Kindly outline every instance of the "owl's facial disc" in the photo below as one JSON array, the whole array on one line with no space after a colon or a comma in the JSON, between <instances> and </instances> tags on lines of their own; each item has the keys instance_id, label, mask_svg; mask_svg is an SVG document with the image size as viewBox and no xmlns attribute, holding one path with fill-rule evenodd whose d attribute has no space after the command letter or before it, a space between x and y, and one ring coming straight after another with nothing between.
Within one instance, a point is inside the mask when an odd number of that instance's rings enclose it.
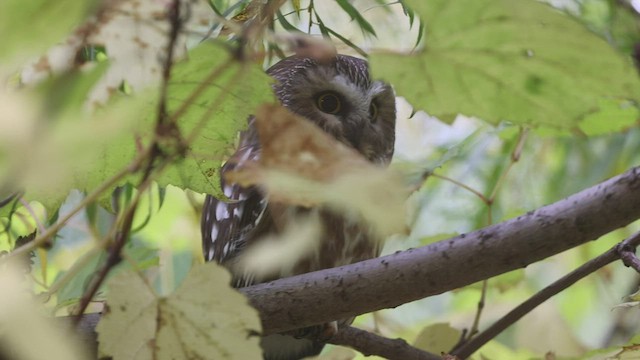
<instances>
[{"instance_id":1,"label":"owl's facial disc","mask_svg":"<svg viewBox=\"0 0 640 360\"><path fill-rule=\"evenodd\" d=\"M370 161L383 164L388 162L392 156L395 133L395 99L392 88L381 81L372 81L369 76L366 61L343 55L338 55L334 63L320 64L311 59L296 57L291 57L279 62L268 71L277 81L273 88L282 104L300 116L304 117L341 142L352 147Z\"/></svg>"}]
</instances>

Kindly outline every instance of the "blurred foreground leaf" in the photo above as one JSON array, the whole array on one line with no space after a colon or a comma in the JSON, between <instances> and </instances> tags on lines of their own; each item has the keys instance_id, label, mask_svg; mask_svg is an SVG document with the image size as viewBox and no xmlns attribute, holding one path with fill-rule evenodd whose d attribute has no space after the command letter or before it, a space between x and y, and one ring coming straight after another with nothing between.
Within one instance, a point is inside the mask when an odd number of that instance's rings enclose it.
<instances>
[{"instance_id":1,"label":"blurred foreground leaf","mask_svg":"<svg viewBox=\"0 0 640 360\"><path fill-rule=\"evenodd\" d=\"M22 271L16 269L10 264L4 263L0 271L0 319L1 337L0 358L5 359L34 359L73 360L88 359L87 354L83 352L71 334L66 332L64 328L42 315L42 309L36 303L31 295L27 290L31 284L26 281L27 275Z\"/></svg>"},{"instance_id":2,"label":"blurred foreground leaf","mask_svg":"<svg viewBox=\"0 0 640 360\"><path fill-rule=\"evenodd\" d=\"M405 209L404 202L408 196L404 184L398 175L386 169L371 163L351 148L339 142L315 125L279 106L262 105L256 113L256 123L262 147L259 162L249 162L241 168L226 174L228 180L244 185L259 185L266 189L271 201L308 207L322 205L348 214L355 213L367 221L382 238L405 230Z\"/></svg>"},{"instance_id":3,"label":"blurred foreground leaf","mask_svg":"<svg viewBox=\"0 0 640 360\"><path fill-rule=\"evenodd\" d=\"M2 0L0 4L0 34L2 34L2 51L0 51L0 60L5 60L13 58L20 59L43 51L51 44L62 41L74 27L79 25L91 12L98 2L94 0L59 0L55 1L37 0L24 1L20 0Z\"/></svg>"},{"instance_id":4,"label":"blurred foreground leaf","mask_svg":"<svg viewBox=\"0 0 640 360\"><path fill-rule=\"evenodd\" d=\"M18 93L6 91L0 93L0 121L1 139L0 152L3 157L0 182L3 192L27 190L26 199L41 201L50 212L56 209L71 189L93 190L118 173L128 168L151 141L157 116L155 93L143 92L128 98L120 97L104 108L91 115L82 110L82 99L87 93L82 91L100 78L92 74L99 74L105 69L103 65L88 74L77 72L72 75L64 75L66 81L51 80L42 87L45 91L36 94L25 91ZM189 140L185 156L170 163L166 170L157 180L161 187L169 184L203 193L219 193L218 166L234 146L237 132L246 126L247 118L257 105L273 99L269 78L259 66L235 61L225 48L204 43L192 51L189 60L175 65L168 91L168 110L179 131L162 140L168 151L174 151L171 145ZM100 198L102 205L109 207L111 191L104 191ZM120 178L115 185L139 181L128 174ZM6 206L2 210L5 216L11 208ZM56 102L50 102L55 95Z\"/></svg>"},{"instance_id":5,"label":"blurred foreground leaf","mask_svg":"<svg viewBox=\"0 0 640 360\"><path fill-rule=\"evenodd\" d=\"M114 360L127 359L257 359L262 356L258 336L251 336L260 332L260 324L257 312L249 306L246 298L229 286L230 278L229 273L214 263L195 266L178 289L166 297L156 297L136 273L124 272L113 278L109 283L108 309L97 327L99 338L99 350L102 355L112 355Z\"/></svg>"}]
</instances>

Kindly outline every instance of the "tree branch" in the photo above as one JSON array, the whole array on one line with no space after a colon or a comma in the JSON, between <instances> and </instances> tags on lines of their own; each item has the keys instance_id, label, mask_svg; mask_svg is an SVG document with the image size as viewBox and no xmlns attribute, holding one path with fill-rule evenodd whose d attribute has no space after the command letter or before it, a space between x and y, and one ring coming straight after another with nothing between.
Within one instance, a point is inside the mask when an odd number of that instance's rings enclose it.
<instances>
[{"instance_id":1,"label":"tree branch","mask_svg":"<svg viewBox=\"0 0 640 360\"><path fill-rule=\"evenodd\" d=\"M620 258L623 262L625 266L633 268L636 271L640 273L640 260L635 253L636 247L639 244L629 244L628 242L624 242L616 249Z\"/></svg>"},{"instance_id":2,"label":"tree branch","mask_svg":"<svg viewBox=\"0 0 640 360\"><path fill-rule=\"evenodd\" d=\"M484 331L463 344L451 353L464 360L489 341L494 338L508 327L530 312L539 305L574 284L578 281L609 264L620 259L624 259L625 254L631 253L630 249L635 249L640 243L640 233L636 233L631 237L616 245L601 255L589 261L573 271L554 282L537 293L515 308Z\"/></svg>"},{"instance_id":3,"label":"tree branch","mask_svg":"<svg viewBox=\"0 0 640 360\"><path fill-rule=\"evenodd\" d=\"M349 265L286 278L241 289L260 313L265 334L288 331L396 306L419 299L438 294L529 265L540 260L595 239L640 218L640 168L635 167L620 175L552 204L507 221L423 247ZM94 328L99 316L88 314L85 324L81 329L83 337L95 339ZM335 342L347 341L336 337Z\"/></svg>"},{"instance_id":4,"label":"tree branch","mask_svg":"<svg viewBox=\"0 0 640 360\"><path fill-rule=\"evenodd\" d=\"M349 326L350 327L343 328L327 342L331 344L344 346L352 348L360 352L366 356L375 355L383 357L390 360L403 360L407 359L420 360L441 360L442 357L423 351L411 346L404 339L391 339L360 329Z\"/></svg>"},{"instance_id":5,"label":"tree branch","mask_svg":"<svg viewBox=\"0 0 640 360\"><path fill-rule=\"evenodd\" d=\"M461 287L517 269L595 239L640 218L640 168L636 167L620 175L552 204L507 221L419 248L349 265L286 278L241 289L261 314L264 333L270 334L323 323L396 306Z\"/></svg>"}]
</instances>

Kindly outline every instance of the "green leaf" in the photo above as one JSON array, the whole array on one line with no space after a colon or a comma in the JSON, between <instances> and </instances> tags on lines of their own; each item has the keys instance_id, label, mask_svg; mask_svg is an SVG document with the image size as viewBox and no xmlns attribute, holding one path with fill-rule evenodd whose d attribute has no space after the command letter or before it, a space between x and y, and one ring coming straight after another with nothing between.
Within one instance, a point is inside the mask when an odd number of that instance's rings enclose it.
<instances>
[{"instance_id":1,"label":"green leaf","mask_svg":"<svg viewBox=\"0 0 640 360\"><path fill-rule=\"evenodd\" d=\"M296 32L300 33L301 31L296 27L290 23L282 13L279 9L276 13L276 14L278 21L282 26L285 30L292 32Z\"/></svg>"},{"instance_id":2,"label":"green leaf","mask_svg":"<svg viewBox=\"0 0 640 360\"><path fill-rule=\"evenodd\" d=\"M402 7L403 12L409 19L409 27L412 28L415 20L416 18L415 13L412 8L407 7L403 0L400 0L399 2Z\"/></svg>"},{"instance_id":3,"label":"green leaf","mask_svg":"<svg viewBox=\"0 0 640 360\"><path fill-rule=\"evenodd\" d=\"M26 98L19 115L0 119L32 126L40 131L24 132L24 140L5 132L4 137L11 138L20 145L5 141L6 150L0 149L0 154L7 154L10 160L6 164L25 164L18 173L7 166L5 173L20 177L16 183L26 190L25 199L40 201L50 212L58 207L72 188L91 191L127 168L149 143L154 132L157 115L156 93L142 92L130 97L121 96L90 117L81 110L86 92L100 77L108 63L101 63L93 72L68 74L50 81L36 95L27 91L14 95ZM270 79L258 65L237 62L224 47L204 44L191 51L189 60L175 65L168 89L168 113L174 118L181 140L192 138L185 156L171 163L156 180L162 186L169 184L203 193L220 194L218 168L234 147L238 131L246 127L248 117L257 105L274 99L270 86ZM130 174L115 181L114 186L130 183L137 184L138 179ZM100 203L110 209L110 188L101 194ZM17 101L7 96L0 100L17 105ZM6 215L11 207L0 208L0 215ZM31 134L37 134L37 141L30 138Z\"/></svg>"},{"instance_id":4,"label":"green leaf","mask_svg":"<svg viewBox=\"0 0 640 360\"><path fill-rule=\"evenodd\" d=\"M326 27L323 22L316 13L316 18L318 23L319 29L324 38L330 38L330 35Z\"/></svg>"},{"instance_id":5,"label":"green leaf","mask_svg":"<svg viewBox=\"0 0 640 360\"><path fill-rule=\"evenodd\" d=\"M420 14L426 26L426 49L412 55L390 54L373 54L370 61L374 76L384 78L394 85L399 95L404 96L414 105L440 118L451 118L457 114L476 116L495 124L504 119L519 124L543 125L555 129L573 129L587 116L602 111L602 100L621 103L625 100L640 101L640 81L629 60L616 52L606 43L572 18L542 3L531 0L479 0L457 1L435 0L406 0L407 4Z\"/></svg>"},{"instance_id":6,"label":"green leaf","mask_svg":"<svg viewBox=\"0 0 640 360\"><path fill-rule=\"evenodd\" d=\"M0 60L6 60L15 57L31 56L42 52L52 44L61 41L90 14L98 1L92 0L58 0L54 1L44 0L1 0L0 5L0 34L2 34L2 51L0 51Z\"/></svg>"},{"instance_id":7,"label":"green leaf","mask_svg":"<svg viewBox=\"0 0 640 360\"><path fill-rule=\"evenodd\" d=\"M189 54L190 60L177 65L174 69L168 91L168 111L173 114L189 101L184 113L179 116L177 123L183 137L188 137L193 133L195 137L189 148L186 158L173 164L157 181L162 186L171 184L184 189L188 188L200 193L220 194L219 167L222 162L233 149L239 131L246 128L248 116L262 103L276 101L270 86L272 80L264 72L261 67L254 64L240 63L232 59L230 54L222 47L204 43ZM204 79L225 64L230 64L223 72L208 84ZM196 96L191 98L200 86L204 86L204 90ZM154 119L155 115L149 117Z\"/></svg>"},{"instance_id":8,"label":"green leaf","mask_svg":"<svg viewBox=\"0 0 640 360\"><path fill-rule=\"evenodd\" d=\"M629 102L620 102L608 99L603 99L598 103L600 111L593 114L587 115L579 125L580 130L589 136L600 135L608 133L622 131L634 125L640 117L640 109Z\"/></svg>"},{"instance_id":9,"label":"green leaf","mask_svg":"<svg viewBox=\"0 0 640 360\"><path fill-rule=\"evenodd\" d=\"M640 26L640 17L636 11L632 8L617 5L611 8L612 13L611 22L608 29L613 40L617 47L627 54L634 53L634 48L636 43L640 42L640 31L637 30Z\"/></svg>"},{"instance_id":10,"label":"green leaf","mask_svg":"<svg viewBox=\"0 0 640 360\"><path fill-rule=\"evenodd\" d=\"M114 360L127 359L257 359L262 357L258 337L249 335L259 333L261 328L258 313L248 305L248 300L229 285L231 279L228 272L216 264L210 263L194 267L179 288L167 297L156 296L136 273L124 272L113 278L109 283L108 310L97 326L99 341L99 353L113 356Z\"/></svg>"},{"instance_id":11,"label":"green leaf","mask_svg":"<svg viewBox=\"0 0 640 360\"><path fill-rule=\"evenodd\" d=\"M108 255L108 251L104 250L91 256L81 268L73 270L75 272L72 278L68 282L61 286L60 290L56 293L56 299L58 308L78 303L85 291L88 283L101 268ZM125 245L125 251L128 258L133 259L138 270L144 270L158 265L159 259L157 250L149 248L140 239L134 238ZM83 232L68 234L64 241L57 241L54 245L54 255L59 257L66 251L72 251L70 241L76 241L81 242L87 240L80 237L87 235ZM131 263L127 262L123 262L113 272L114 276L118 271L125 270L131 270ZM94 300L104 300L103 292L105 287L103 284ZM56 281L59 281L69 274L68 271L62 271L57 274ZM75 240L71 237L77 237Z\"/></svg>"},{"instance_id":12,"label":"green leaf","mask_svg":"<svg viewBox=\"0 0 640 360\"><path fill-rule=\"evenodd\" d=\"M605 33L611 18L612 4L601 0L586 0L580 3L580 18L599 33Z\"/></svg>"},{"instance_id":13,"label":"green leaf","mask_svg":"<svg viewBox=\"0 0 640 360\"><path fill-rule=\"evenodd\" d=\"M291 2L294 9L298 16L301 11L302 10L300 0L292 0Z\"/></svg>"},{"instance_id":14,"label":"green leaf","mask_svg":"<svg viewBox=\"0 0 640 360\"><path fill-rule=\"evenodd\" d=\"M328 27L324 27L328 37L330 34L336 37L357 52L365 58L368 54L364 51L354 43L349 40L337 32Z\"/></svg>"},{"instance_id":15,"label":"green leaf","mask_svg":"<svg viewBox=\"0 0 640 360\"><path fill-rule=\"evenodd\" d=\"M188 188L201 193L209 193L220 196L219 166L234 147L238 131L246 128L248 117L258 104L273 100L270 84L270 79L259 66L236 62L223 47L205 43L190 52L188 61L178 63L173 69L168 89L168 109L170 116L174 116L182 139L193 135L194 139L190 144L186 156L170 164L165 172L156 179L160 186L171 184L184 189ZM106 144L100 151L99 165L88 172L77 169L84 179L78 180L79 188L93 189L132 162L139 150L140 144L147 144L153 132L158 107L154 102L146 105L132 104L129 112L124 115L134 124L136 130L126 136L122 136ZM106 192L101 198L101 204L108 206L110 193ZM120 185L133 180L130 176L117 183ZM217 75L207 82L207 76ZM178 109L183 112L176 116ZM141 112L147 115L140 117Z\"/></svg>"},{"instance_id":16,"label":"green leaf","mask_svg":"<svg viewBox=\"0 0 640 360\"><path fill-rule=\"evenodd\" d=\"M368 33L374 35L372 36L377 36L373 27L360 13L348 0L337 0L338 5L350 16L352 20L355 20L364 33Z\"/></svg>"}]
</instances>

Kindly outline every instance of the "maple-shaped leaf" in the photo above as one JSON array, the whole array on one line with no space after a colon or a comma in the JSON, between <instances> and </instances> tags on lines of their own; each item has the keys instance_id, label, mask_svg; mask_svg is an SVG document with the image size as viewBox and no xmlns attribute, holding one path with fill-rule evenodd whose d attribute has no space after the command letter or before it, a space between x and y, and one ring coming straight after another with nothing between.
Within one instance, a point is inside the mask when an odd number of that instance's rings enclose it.
<instances>
[{"instance_id":1,"label":"maple-shaped leaf","mask_svg":"<svg viewBox=\"0 0 640 360\"><path fill-rule=\"evenodd\" d=\"M246 298L230 286L230 274L214 262L193 267L178 289L168 296L157 296L137 274L130 272L122 272L109 281L108 309L97 326L100 354L112 356L114 360L129 359L261 359L261 352L258 334L261 328L257 312L249 306Z\"/></svg>"}]
</instances>

